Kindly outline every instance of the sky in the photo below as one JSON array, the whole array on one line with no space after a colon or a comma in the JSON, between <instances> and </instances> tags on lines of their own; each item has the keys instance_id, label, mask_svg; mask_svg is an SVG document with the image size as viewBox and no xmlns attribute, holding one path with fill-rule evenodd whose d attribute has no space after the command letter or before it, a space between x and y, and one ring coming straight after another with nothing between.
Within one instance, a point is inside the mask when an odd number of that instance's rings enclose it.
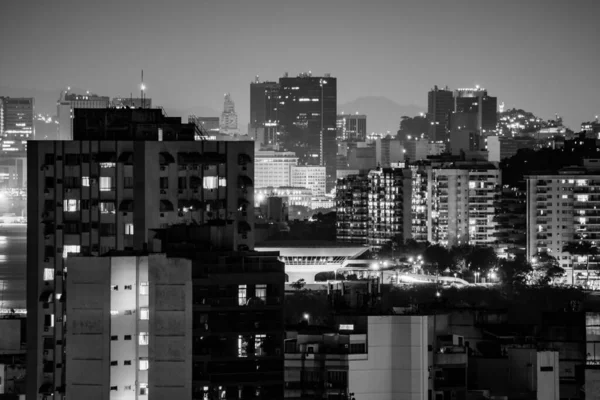
<instances>
[{"instance_id":1,"label":"sky","mask_svg":"<svg viewBox=\"0 0 600 400\"><path fill-rule=\"evenodd\" d=\"M263 80L277 80L286 71L293 75L307 71L317 75L329 73L338 78L338 104L364 96L384 96L400 104L426 107L427 93L434 85L456 88L480 85L508 107L524 108L543 118L551 118L557 113L564 117L566 125L574 128L600 114L598 66L600 51L597 17L600 11L600 0L495 0L191 0L83 0L39 1L20 0L3 2L0 13L0 86L57 90L71 86L110 96L139 94L140 70L144 70L147 96L166 108L184 110L206 107L221 111L224 92L232 93L242 126L249 120L249 84L257 74Z\"/></svg>"}]
</instances>

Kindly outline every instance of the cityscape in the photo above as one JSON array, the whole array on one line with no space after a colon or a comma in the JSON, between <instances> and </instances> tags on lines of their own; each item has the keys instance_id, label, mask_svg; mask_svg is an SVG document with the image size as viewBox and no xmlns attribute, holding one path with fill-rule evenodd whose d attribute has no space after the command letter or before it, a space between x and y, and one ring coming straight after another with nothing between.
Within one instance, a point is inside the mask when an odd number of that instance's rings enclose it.
<instances>
[{"instance_id":1,"label":"cityscape","mask_svg":"<svg viewBox=\"0 0 600 400\"><path fill-rule=\"evenodd\" d=\"M67 2L5 5L0 24L7 29L0 69L0 400L220 400L417 400L600 400L600 103L597 96L597 45L593 28L600 5L588 0L539 7L517 3L416 1L359 3L337 1L237 0L215 4L182 0L173 2Z\"/></svg>"}]
</instances>

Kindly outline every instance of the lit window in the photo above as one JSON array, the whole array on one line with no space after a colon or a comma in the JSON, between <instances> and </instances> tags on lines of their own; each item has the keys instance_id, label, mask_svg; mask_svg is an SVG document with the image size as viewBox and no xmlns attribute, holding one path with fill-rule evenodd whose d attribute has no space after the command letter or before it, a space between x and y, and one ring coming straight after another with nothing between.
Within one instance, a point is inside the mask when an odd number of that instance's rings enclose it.
<instances>
[{"instance_id":1,"label":"lit window","mask_svg":"<svg viewBox=\"0 0 600 400\"><path fill-rule=\"evenodd\" d=\"M148 320L149 318L149 309L146 307L142 307L140 310L140 319L143 320Z\"/></svg>"},{"instance_id":2,"label":"lit window","mask_svg":"<svg viewBox=\"0 0 600 400\"><path fill-rule=\"evenodd\" d=\"M112 315L114 316L119 314L120 313L116 310L112 310L110 311L111 315Z\"/></svg>"},{"instance_id":3,"label":"lit window","mask_svg":"<svg viewBox=\"0 0 600 400\"><path fill-rule=\"evenodd\" d=\"M139 335L139 345L148 345L149 343L149 333L145 332L141 332ZM142 369L141 367L140 369Z\"/></svg>"},{"instance_id":4,"label":"lit window","mask_svg":"<svg viewBox=\"0 0 600 400\"><path fill-rule=\"evenodd\" d=\"M89 176L83 176L82 179L82 186L85 187L89 187L90 185L90 180Z\"/></svg>"},{"instance_id":5,"label":"lit window","mask_svg":"<svg viewBox=\"0 0 600 400\"><path fill-rule=\"evenodd\" d=\"M239 285L238 288L238 303L241 307L242 306L246 305L247 289L247 285Z\"/></svg>"},{"instance_id":6,"label":"lit window","mask_svg":"<svg viewBox=\"0 0 600 400\"><path fill-rule=\"evenodd\" d=\"M239 335L238 338L238 357L247 357L247 350L248 344L246 339L241 335Z\"/></svg>"},{"instance_id":7,"label":"lit window","mask_svg":"<svg viewBox=\"0 0 600 400\"><path fill-rule=\"evenodd\" d=\"M113 202L100 202L100 212L103 213L115 213L115 203Z\"/></svg>"},{"instance_id":8,"label":"lit window","mask_svg":"<svg viewBox=\"0 0 600 400\"><path fill-rule=\"evenodd\" d=\"M576 198L577 196L577 201L580 202L587 202L589 198L589 196L587 195L577 195Z\"/></svg>"},{"instance_id":9,"label":"lit window","mask_svg":"<svg viewBox=\"0 0 600 400\"><path fill-rule=\"evenodd\" d=\"M203 179L203 188L206 189L216 189L218 186L218 177L214 176L205 176Z\"/></svg>"},{"instance_id":10,"label":"lit window","mask_svg":"<svg viewBox=\"0 0 600 400\"><path fill-rule=\"evenodd\" d=\"M148 359L140 358L139 363L139 369L143 371L150 369L149 368L149 361Z\"/></svg>"},{"instance_id":11,"label":"lit window","mask_svg":"<svg viewBox=\"0 0 600 400\"><path fill-rule=\"evenodd\" d=\"M65 212L75 212L79 210L79 200L71 199L67 199L63 201L63 208Z\"/></svg>"},{"instance_id":12,"label":"lit window","mask_svg":"<svg viewBox=\"0 0 600 400\"><path fill-rule=\"evenodd\" d=\"M54 327L54 322L55 318L54 314L51 314L50 317L50 327Z\"/></svg>"},{"instance_id":13,"label":"lit window","mask_svg":"<svg viewBox=\"0 0 600 400\"><path fill-rule=\"evenodd\" d=\"M100 167L103 168L112 168L116 167L116 163L110 162L102 162L104 163L100 163Z\"/></svg>"},{"instance_id":14,"label":"lit window","mask_svg":"<svg viewBox=\"0 0 600 400\"><path fill-rule=\"evenodd\" d=\"M146 383L140 383L140 395L144 395L147 396L148 394L148 384Z\"/></svg>"},{"instance_id":15,"label":"lit window","mask_svg":"<svg viewBox=\"0 0 600 400\"><path fill-rule=\"evenodd\" d=\"M134 225L132 223L128 223L126 224L125 225L125 235L133 235L134 233Z\"/></svg>"},{"instance_id":16,"label":"lit window","mask_svg":"<svg viewBox=\"0 0 600 400\"><path fill-rule=\"evenodd\" d=\"M265 284L257 284L255 290L255 296L260 299L264 301L266 301L267 293L267 285Z\"/></svg>"},{"instance_id":17,"label":"lit window","mask_svg":"<svg viewBox=\"0 0 600 400\"><path fill-rule=\"evenodd\" d=\"M142 295L148 295L149 293L149 283L147 282L140 282L140 289L139 294Z\"/></svg>"},{"instance_id":18,"label":"lit window","mask_svg":"<svg viewBox=\"0 0 600 400\"><path fill-rule=\"evenodd\" d=\"M259 355L258 356L262 355L262 350L263 344L266 338L266 335L264 334L258 334L256 335L255 336L255 355Z\"/></svg>"},{"instance_id":19,"label":"lit window","mask_svg":"<svg viewBox=\"0 0 600 400\"><path fill-rule=\"evenodd\" d=\"M67 258L68 254L71 253L80 253L80 246L78 245L65 245L63 248L63 258Z\"/></svg>"},{"instance_id":20,"label":"lit window","mask_svg":"<svg viewBox=\"0 0 600 400\"><path fill-rule=\"evenodd\" d=\"M219 186L222 187L226 187L226 181L227 181L225 177L220 177L219 180Z\"/></svg>"},{"instance_id":21,"label":"lit window","mask_svg":"<svg viewBox=\"0 0 600 400\"><path fill-rule=\"evenodd\" d=\"M50 281L54 280L54 269L52 268L44 268L44 281Z\"/></svg>"},{"instance_id":22,"label":"lit window","mask_svg":"<svg viewBox=\"0 0 600 400\"><path fill-rule=\"evenodd\" d=\"M100 177L100 191L111 191L112 189L112 185L111 177Z\"/></svg>"}]
</instances>

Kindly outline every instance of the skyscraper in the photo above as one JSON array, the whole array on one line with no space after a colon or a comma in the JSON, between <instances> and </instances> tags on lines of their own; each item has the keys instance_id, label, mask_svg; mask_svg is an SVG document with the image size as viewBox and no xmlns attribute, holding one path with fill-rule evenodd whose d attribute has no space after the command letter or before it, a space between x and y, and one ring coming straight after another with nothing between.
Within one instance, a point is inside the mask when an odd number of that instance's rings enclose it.
<instances>
[{"instance_id":1,"label":"skyscraper","mask_svg":"<svg viewBox=\"0 0 600 400\"><path fill-rule=\"evenodd\" d=\"M277 133L279 125L279 103L279 84L276 82L262 82L256 77L255 81L250 84L250 119L249 130L256 131L262 131L262 133L256 136L260 142L258 148L274 148L278 143Z\"/></svg>"},{"instance_id":2,"label":"skyscraper","mask_svg":"<svg viewBox=\"0 0 600 400\"><path fill-rule=\"evenodd\" d=\"M59 99L57 103L57 113L59 125L58 132L58 140L73 140L73 125L74 109L78 108L87 109L104 109L109 107L110 103L109 97L105 96L99 96L88 92L83 95L72 93L68 91L62 91Z\"/></svg>"},{"instance_id":3,"label":"skyscraper","mask_svg":"<svg viewBox=\"0 0 600 400\"><path fill-rule=\"evenodd\" d=\"M208 235L213 246L231 251L246 250L253 247L253 213L247 210L253 203L253 142L194 141L195 125L181 123L181 118L166 118L160 109L74 109L73 141L31 141L28 151L28 207L27 307L28 311L28 398L35 399L53 395L55 399L63 398L68 390L65 371L69 369L65 349L67 304L64 300L67 285L65 261L72 253L93 256L124 250L152 251L161 237L161 230L169 225L192 223ZM104 363L103 373L109 373L110 365ZM70 324L70 333L77 327Z\"/></svg>"},{"instance_id":4,"label":"skyscraper","mask_svg":"<svg viewBox=\"0 0 600 400\"><path fill-rule=\"evenodd\" d=\"M222 133L229 134L235 134L239 133L238 126L238 117L235 111L235 104L231 98L230 94L225 94L224 103L224 109L221 115L220 124L220 129Z\"/></svg>"},{"instance_id":5,"label":"skyscraper","mask_svg":"<svg viewBox=\"0 0 600 400\"><path fill-rule=\"evenodd\" d=\"M459 89L454 92L454 113L472 113L476 115L478 133L483 136L489 136L496 130L497 120L497 98L488 96L487 90L483 88L478 87L466 89Z\"/></svg>"},{"instance_id":6,"label":"skyscraper","mask_svg":"<svg viewBox=\"0 0 600 400\"><path fill-rule=\"evenodd\" d=\"M428 93L428 114L431 125L430 124L429 139L432 141L447 141L447 131L448 117L454 108L452 91L448 90L448 88L440 89L436 86Z\"/></svg>"},{"instance_id":7,"label":"skyscraper","mask_svg":"<svg viewBox=\"0 0 600 400\"><path fill-rule=\"evenodd\" d=\"M342 140L362 142L366 141L367 133L367 116L356 113L357 114L338 114L337 119L337 139Z\"/></svg>"},{"instance_id":8,"label":"skyscraper","mask_svg":"<svg viewBox=\"0 0 600 400\"><path fill-rule=\"evenodd\" d=\"M1 136L2 146L1 152L4 154L16 154L15 152L25 153L27 148L27 141L34 138L34 98L15 98L5 97L0 99L0 104L2 124Z\"/></svg>"}]
</instances>

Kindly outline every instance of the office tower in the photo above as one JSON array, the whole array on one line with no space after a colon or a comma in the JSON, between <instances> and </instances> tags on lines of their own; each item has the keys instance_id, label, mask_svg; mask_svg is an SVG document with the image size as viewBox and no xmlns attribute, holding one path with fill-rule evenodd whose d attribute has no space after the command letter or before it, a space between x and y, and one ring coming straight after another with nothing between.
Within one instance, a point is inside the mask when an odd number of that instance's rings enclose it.
<instances>
[{"instance_id":1,"label":"office tower","mask_svg":"<svg viewBox=\"0 0 600 400\"><path fill-rule=\"evenodd\" d=\"M64 260L72 253L95 256L105 254L113 250L151 250L157 238L157 230L173 224L192 223L213 234L211 244L234 251L253 248L253 213L248 211L253 203L253 142L194 141L195 126L181 123L181 118L166 118L160 109L76 109L73 128L74 141L32 141L28 149L28 226L27 293L28 315L28 398L34 399L43 394L55 394L54 398L63 398L65 394L64 355L63 351L65 303L60 301L66 282Z\"/></svg>"},{"instance_id":2,"label":"office tower","mask_svg":"<svg viewBox=\"0 0 600 400\"><path fill-rule=\"evenodd\" d=\"M337 140L342 141L351 141L362 142L366 141L367 135L367 116L356 113L357 114L338 114L336 123L337 131Z\"/></svg>"},{"instance_id":3,"label":"office tower","mask_svg":"<svg viewBox=\"0 0 600 400\"><path fill-rule=\"evenodd\" d=\"M405 156L405 159L410 162L413 162L422 160L426 160L429 154L430 143L427 139L416 139L404 141Z\"/></svg>"},{"instance_id":4,"label":"office tower","mask_svg":"<svg viewBox=\"0 0 600 400\"><path fill-rule=\"evenodd\" d=\"M448 116L454 109L453 93L447 87L444 89L439 89L436 85L428 94L428 115L430 123L429 139L433 141L447 141L447 134L446 132L448 120Z\"/></svg>"},{"instance_id":5,"label":"office tower","mask_svg":"<svg viewBox=\"0 0 600 400\"><path fill-rule=\"evenodd\" d=\"M428 230L427 225L428 220L427 215L428 193L427 186L427 166L423 163L410 165L410 168L412 176L412 191L411 195L412 199L411 203L412 235L412 239L419 242L426 242L428 238L427 233Z\"/></svg>"},{"instance_id":6,"label":"office tower","mask_svg":"<svg viewBox=\"0 0 600 400\"><path fill-rule=\"evenodd\" d=\"M403 163L405 158L405 153L403 143L398 139L387 136L388 137L377 139L375 142L375 159L377 166L386 167L390 167L398 163Z\"/></svg>"},{"instance_id":7,"label":"office tower","mask_svg":"<svg viewBox=\"0 0 600 400\"><path fill-rule=\"evenodd\" d=\"M363 244L380 248L388 242L398 237L403 241L412 237L411 228L411 207L412 177L410 169L404 168L378 168L370 171L366 176L349 176L338 181L340 188L336 193L336 206L337 210L336 221L337 240ZM366 207L366 228L364 217Z\"/></svg>"},{"instance_id":8,"label":"office tower","mask_svg":"<svg viewBox=\"0 0 600 400\"><path fill-rule=\"evenodd\" d=\"M2 124L2 129L0 138L2 145L2 154L16 155L18 153L24 154L27 149L27 140L33 139L35 134L34 129L34 98L20 98L0 97L0 104Z\"/></svg>"},{"instance_id":9,"label":"office tower","mask_svg":"<svg viewBox=\"0 0 600 400\"><path fill-rule=\"evenodd\" d=\"M372 145L369 145L365 142L355 142L350 146L348 147L346 163L347 168L361 170L368 170L377 167L377 158L376 147Z\"/></svg>"},{"instance_id":10,"label":"office tower","mask_svg":"<svg viewBox=\"0 0 600 400\"><path fill-rule=\"evenodd\" d=\"M454 92L454 113L472 113L476 116L477 122L476 126L478 133L485 137L496 131L497 119L497 98L488 96L487 90L477 87L473 89L459 89Z\"/></svg>"},{"instance_id":11,"label":"office tower","mask_svg":"<svg viewBox=\"0 0 600 400\"><path fill-rule=\"evenodd\" d=\"M118 108L130 107L135 108L152 108L152 99L146 98L147 97L142 98L126 97L116 97L111 100L111 106ZM87 107L90 108L92 107Z\"/></svg>"},{"instance_id":12,"label":"office tower","mask_svg":"<svg viewBox=\"0 0 600 400\"><path fill-rule=\"evenodd\" d=\"M326 167L316 166L295 166L291 166L290 177L290 185L293 187L304 187L311 190L314 196L326 195Z\"/></svg>"},{"instance_id":13,"label":"office tower","mask_svg":"<svg viewBox=\"0 0 600 400\"><path fill-rule=\"evenodd\" d=\"M55 347L52 335L44 336L44 373L55 371L63 376L65 397L75 399L111 398L128 399L172 398L191 399L193 355L191 351L193 334L192 261L188 259L168 257L164 254L136 255L124 253L103 257L70 256L66 261L65 290L54 293L48 286L43 300L59 297L66 311L66 316L50 315L49 331L53 331L56 338L62 333L60 344ZM55 388L49 381L38 392L53 399Z\"/></svg>"},{"instance_id":14,"label":"office tower","mask_svg":"<svg viewBox=\"0 0 600 400\"><path fill-rule=\"evenodd\" d=\"M592 137L598 139L600 139L600 121L598 117L596 117L595 121L593 121L585 122L581 123L581 132L585 131L587 137Z\"/></svg>"},{"instance_id":15,"label":"office tower","mask_svg":"<svg viewBox=\"0 0 600 400\"><path fill-rule=\"evenodd\" d=\"M365 175L359 175L357 174L338 179L336 187L336 240L342 242L359 244L364 245L368 234L369 224L368 206L369 204L369 178Z\"/></svg>"},{"instance_id":16,"label":"office tower","mask_svg":"<svg viewBox=\"0 0 600 400\"><path fill-rule=\"evenodd\" d=\"M291 185L291 171L292 167L297 166L298 159L293 152L263 151L257 151L255 154L255 188L278 187L285 187Z\"/></svg>"},{"instance_id":17,"label":"office tower","mask_svg":"<svg viewBox=\"0 0 600 400\"><path fill-rule=\"evenodd\" d=\"M239 133L238 126L238 119L237 114L235 111L235 104L231 98L230 93L225 94L224 103L224 108L220 120L220 132L227 134L235 134Z\"/></svg>"},{"instance_id":18,"label":"office tower","mask_svg":"<svg viewBox=\"0 0 600 400\"><path fill-rule=\"evenodd\" d=\"M427 176L428 189L427 194L428 241L446 246L465 244L488 246L494 244L496 224L494 219L495 213L495 203L497 199L501 182L501 172L496 165L488 162L468 161L459 161L455 162L436 162L428 167Z\"/></svg>"},{"instance_id":19,"label":"office tower","mask_svg":"<svg viewBox=\"0 0 600 400\"><path fill-rule=\"evenodd\" d=\"M59 99L57 103L57 116L59 124L58 133L58 140L73 140L73 126L74 110L79 108L86 109L105 109L109 107L110 103L109 97L105 96L99 96L88 92L84 95L79 95L74 93L70 93L68 91L62 91Z\"/></svg>"},{"instance_id":20,"label":"office tower","mask_svg":"<svg viewBox=\"0 0 600 400\"><path fill-rule=\"evenodd\" d=\"M547 253L555 257L567 273L567 283L590 286L598 288L600 277L597 272L598 257L590 256L588 260L585 254L578 255L563 252L563 247L572 241L588 243L597 247L600 234L600 226L597 218L600 201L598 194L600 187L600 159L585 159L582 167L569 167L553 173L543 173L526 176L527 186L527 257L531 262L538 253ZM589 261L589 277L586 266Z\"/></svg>"},{"instance_id":21,"label":"office tower","mask_svg":"<svg viewBox=\"0 0 600 400\"><path fill-rule=\"evenodd\" d=\"M197 117L194 115L190 115L188 118L188 123L194 123L205 132L208 134L216 134L220 132L220 117Z\"/></svg>"},{"instance_id":22,"label":"office tower","mask_svg":"<svg viewBox=\"0 0 600 400\"><path fill-rule=\"evenodd\" d=\"M287 151L294 151L299 158L299 164L316 165L325 166L327 173L327 192L334 188L336 176L336 152L337 84L337 79L326 74L322 77L314 77L309 73L303 73L296 77L283 76L279 81L280 88L279 121L282 132L282 144Z\"/></svg>"},{"instance_id":23,"label":"office tower","mask_svg":"<svg viewBox=\"0 0 600 400\"><path fill-rule=\"evenodd\" d=\"M256 77L255 81L250 84L250 115L249 132L258 132L253 135L258 142L257 148L272 148L278 145L279 109L279 84L276 82L262 82Z\"/></svg>"}]
</instances>

